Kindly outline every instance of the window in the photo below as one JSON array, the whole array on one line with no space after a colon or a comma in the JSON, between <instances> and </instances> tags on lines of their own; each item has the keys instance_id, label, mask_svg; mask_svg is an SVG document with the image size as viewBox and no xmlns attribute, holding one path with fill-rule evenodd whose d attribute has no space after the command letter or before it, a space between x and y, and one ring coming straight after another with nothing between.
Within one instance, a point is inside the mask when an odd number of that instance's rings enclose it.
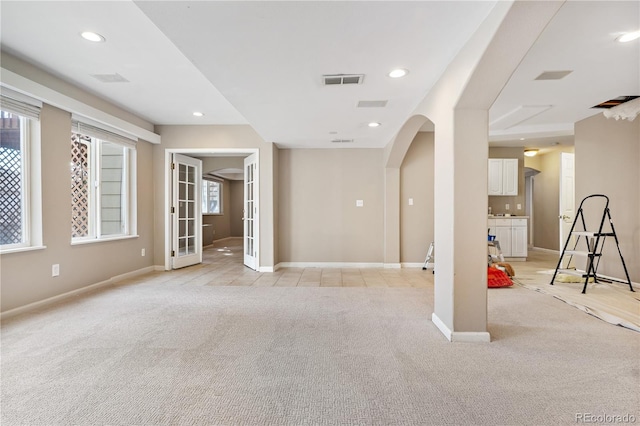
<instances>
[{"instance_id":1,"label":"window","mask_svg":"<svg viewBox=\"0 0 640 426\"><path fill-rule=\"evenodd\" d=\"M71 136L71 155L70 172L71 204L72 216L71 221L72 241L76 243L131 236L135 234L135 187L133 183L135 174L135 146L92 136L98 132L74 123L74 131Z\"/></svg>"},{"instance_id":2,"label":"window","mask_svg":"<svg viewBox=\"0 0 640 426\"><path fill-rule=\"evenodd\" d=\"M41 247L42 243L41 220L39 128L40 102L36 100L2 87L0 98L2 105L0 112L0 249L3 253Z\"/></svg>"},{"instance_id":3,"label":"window","mask_svg":"<svg viewBox=\"0 0 640 426\"><path fill-rule=\"evenodd\" d=\"M206 180L202 180L202 214L222 214L222 183L218 181Z\"/></svg>"},{"instance_id":4,"label":"window","mask_svg":"<svg viewBox=\"0 0 640 426\"><path fill-rule=\"evenodd\" d=\"M0 148L0 208L1 212L0 223L2 227L0 231L0 245L5 246L24 246L28 241L28 199L27 172L27 121L24 117L4 111L0 111L0 129L1 133Z\"/></svg>"}]
</instances>

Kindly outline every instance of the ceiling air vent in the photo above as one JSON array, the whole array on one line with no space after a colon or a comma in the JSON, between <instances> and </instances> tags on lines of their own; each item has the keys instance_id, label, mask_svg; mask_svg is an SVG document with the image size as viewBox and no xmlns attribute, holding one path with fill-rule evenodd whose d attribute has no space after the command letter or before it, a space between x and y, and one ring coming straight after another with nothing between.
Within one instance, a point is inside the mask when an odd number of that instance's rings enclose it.
<instances>
[{"instance_id":1,"label":"ceiling air vent","mask_svg":"<svg viewBox=\"0 0 640 426\"><path fill-rule=\"evenodd\" d=\"M601 103L592 107L593 108L611 108L616 106L630 101L639 98L640 96L620 96L615 98Z\"/></svg>"},{"instance_id":2,"label":"ceiling air vent","mask_svg":"<svg viewBox=\"0 0 640 426\"><path fill-rule=\"evenodd\" d=\"M535 80L559 80L565 77L571 73L572 73L572 70L564 70L562 71L546 71L542 73L537 77L536 76Z\"/></svg>"},{"instance_id":3,"label":"ceiling air vent","mask_svg":"<svg viewBox=\"0 0 640 426\"><path fill-rule=\"evenodd\" d=\"M388 101L386 100L380 100L366 101L362 100L364 101L359 101L357 105L358 108L381 108L386 107Z\"/></svg>"},{"instance_id":4,"label":"ceiling air vent","mask_svg":"<svg viewBox=\"0 0 640 426\"><path fill-rule=\"evenodd\" d=\"M354 139L334 139L330 142L335 143L350 143L354 142Z\"/></svg>"},{"instance_id":5,"label":"ceiling air vent","mask_svg":"<svg viewBox=\"0 0 640 426\"><path fill-rule=\"evenodd\" d=\"M364 74L337 74L333 75L323 75L323 85L343 85L358 84L362 84L364 78Z\"/></svg>"},{"instance_id":6,"label":"ceiling air vent","mask_svg":"<svg viewBox=\"0 0 640 426\"><path fill-rule=\"evenodd\" d=\"M122 76L116 73L114 74L101 74L91 75L91 76L104 83L126 83L130 81L128 80Z\"/></svg>"}]
</instances>

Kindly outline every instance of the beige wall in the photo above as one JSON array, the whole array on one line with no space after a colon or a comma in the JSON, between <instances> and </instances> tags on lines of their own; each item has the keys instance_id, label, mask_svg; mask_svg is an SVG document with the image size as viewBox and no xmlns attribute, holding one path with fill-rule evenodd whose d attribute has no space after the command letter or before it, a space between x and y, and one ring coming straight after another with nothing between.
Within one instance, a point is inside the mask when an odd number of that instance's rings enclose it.
<instances>
[{"instance_id":1,"label":"beige wall","mask_svg":"<svg viewBox=\"0 0 640 426\"><path fill-rule=\"evenodd\" d=\"M518 159L518 196L489 196L488 201L489 205L492 209L492 214L503 214L507 213L515 215L525 215L525 200L524 159L524 148L520 147L491 147L489 150L489 158L514 158ZM521 210L517 209L517 204L521 204ZM506 204L509 204L510 209L506 210Z\"/></svg>"},{"instance_id":2,"label":"beige wall","mask_svg":"<svg viewBox=\"0 0 640 426\"><path fill-rule=\"evenodd\" d=\"M41 115L41 132L43 215L43 242L47 249L1 255L1 311L5 311L108 280L113 277L152 266L153 228L153 206L151 145L142 141L137 144L137 188L138 238L71 246L71 225L70 176L69 172L71 119L70 113L44 104ZM52 264L60 264L60 277L51 277ZM146 257L141 256L141 248L146 248Z\"/></svg>"},{"instance_id":3,"label":"beige wall","mask_svg":"<svg viewBox=\"0 0 640 426\"><path fill-rule=\"evenodd\" d=\"M535 165L536 170L541 171L533 177L533 240L531 243L534 247L552 250L560 250L559 233L559 219L558 221L559 210L560 164L561 152L574 152L574 147L558 147L544 154L539 154L534 162L528 164Z\"/></svg>"},{"instance_id":4,"label":"beige wall","mask_svg":"<svg viewBox=\"0 0 640 426\"><path fill-rule=\"evenodd\" d=\"M243 233L242 221L243 199L243 181L239 181L223 179L223 210L221 215L203 215L203 224L212 224L215 231L213 237L213 241L231 237L242 237ZM202 161L202 166L203 174L229 168L238 169L241 174L244 167L244 160L245 156L221 156L219 157L199 157Z\"/></svg>"},{"instance_id":5,"label":"beige wall","mask_svg":"<svg viewBox=\"0 0 640 426\"><path fill-rule=\"evenodd\" d=\"M434 132L418 132L407 152L400 169L400 234L401 238L400 257L401 263L423 263L430 243L434 238L434 199L434 175L433 171L434 165ZM413 205L409 205L409 198L413 198Z\"/></svg>"},{"instance_id":6,"label":"beige wall","mask_svg":"<svg viewBox=\"0 0 640 426\"><path fill-rule=\"evenodd\" d=\"M274 208L273 204L274 190L273 167L273 143L265 142L249 125L203 125L199 126L177 125L156 126L156 132L162 136L162 144L153 146L154 200L155 205L154 218L154 233L155 237L154 254L155 265L165 265L165 193L167 188L165 179L166 165L165 153L167 149L175 150L184 152L190 149L208 150L223 149L259 149L259 194L260 200L259 225L260 251L259 266L268 268L274 266ZM198 156L192 153L187 155Z\"/></svg>"},{"instance_id":7,"label":"beige wall","mask_svg":"<svg viewBox=\"0 0 640 426\"><path fill-rule=\"evenodd\" d=\"M232 168L238 169L242 171L244 167L244 158L247 156L227 156L217 157L199 157L202 161L202 166L203 174L216 171L221 169Z\"/></svg>"},{"instance_id":8,"label":"beige wall","mask_svg":"<svg viewBox=\"0 0 640 426\"><path fill-rule=\"evenodd\" d=\"M575 130L576 187L576 205L587 195L599 193L606 195L611 199L609 207L622 252L632 281L640 283L640 121L637 117L635 121L606 119L601 113L576 123ZM598 272L607 275L624 278L624 274L614 242L607 241ZM585 209L585 214L601 216L601 212L593 213Z\"/></svg>"},{"instance_id":9,"label":"beige wall","mask_svg":"<svg viewBox=\"0 0 640 426\"><path fill-rule=\"evenodd\" d=\"M230 237L243 237L243 223L244 193L244 181L229 181L230 194L230 198L228 203L230 219Z\"/></svg>"},{"instance_id":10,"label":"beige wall","mask_svg":"<svg viewBox=\"0 0 640 426\"><path fill-rule=\"evenodd\" d=\"M139 117L124 110L108 102L103 99L91 94L25 62L5 52L1 52L1 60L2 67L51 89L99 110L149 131L153 131L153 125Z\"/></svg>"},{"instance_id":11,"label":"beige wall","mask_svg":"<svg viewBox=\"0 0 640 426\"><path fill-rule=\"evenodd\" d=\"M279 197L278 216L280 262L348 262L383 263L383 149L284 149L279 151ZM363 200L364 207L356 207L356 200Z\"/></svg>"}]
</instances>

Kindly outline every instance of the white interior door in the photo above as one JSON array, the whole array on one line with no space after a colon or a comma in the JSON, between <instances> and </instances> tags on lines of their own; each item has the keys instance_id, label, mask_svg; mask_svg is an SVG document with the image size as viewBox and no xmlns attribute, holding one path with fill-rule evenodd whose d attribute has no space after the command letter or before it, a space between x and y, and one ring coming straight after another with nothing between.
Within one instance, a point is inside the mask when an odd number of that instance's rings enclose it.
<instances>
[{"instance_id":1,"label":"white interior door","mask_svg":"<svg viewBox=\"0 0 640 426\"><path fill-rule=\"evenodd\" d=\"M559 230L559 250L562 250L568 238L575 216L575 161L573 153L561 153L560 187ZM570 247L574 246L570 242Z\"/></svg>"},{"instance_id":2,"label":"white interior door","mask_svg":"<svg viewBox=\"0 0 640 426\"><path fill-rule=\"evenodd\" d=\"M258 253L259 249L258 232L259 221L258 200L259 189L258 174L258 154L254 153L244 159L244 210L243 223L244 227L243 236L244 258L244 265L252 269L257 270L258 266Z\"/></svg>"},{"instance_id":3,"label":"white interior door","mask_svg":"<svg viewBox=\"0 0 640 426\"><path fill-rule=\"evenodd\" d=\"M173 154L172 169L172 249L171 256L173 269L194 265L202 262L202 222L201 205L202 165L201 160L178 154Z\"/></svg>"}]
</instances>

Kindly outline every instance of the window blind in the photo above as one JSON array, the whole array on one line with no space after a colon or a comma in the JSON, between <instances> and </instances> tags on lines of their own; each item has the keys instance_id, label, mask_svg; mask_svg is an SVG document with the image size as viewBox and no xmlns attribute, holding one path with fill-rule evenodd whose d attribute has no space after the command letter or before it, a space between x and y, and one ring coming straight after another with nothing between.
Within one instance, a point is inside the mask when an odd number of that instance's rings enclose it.
<instances>
[{"instance_id":1,"label":"window blind","mask_svg":"<svg viewBox=\"0 0 640 426\"><path fill-rule=\"evenodd\" d=\"M40 116L40 111L42 107L42 102L23 94L14 91L5 87L1 87L0 96L0 109L8 112L35 120L39 120Z\"/></svg>"},{"instance_id":2,"label":"window blind","mask_svg":"<svg viewBox=\"0 0 640 426\"><path fill-rule=\"evenodd\" d=\"M135 149L137 141L136 137L108 126L92 122L86 118L82 118L72 115L72 132L77 133L124 146Z\"/></svg>"}]
</instances>

